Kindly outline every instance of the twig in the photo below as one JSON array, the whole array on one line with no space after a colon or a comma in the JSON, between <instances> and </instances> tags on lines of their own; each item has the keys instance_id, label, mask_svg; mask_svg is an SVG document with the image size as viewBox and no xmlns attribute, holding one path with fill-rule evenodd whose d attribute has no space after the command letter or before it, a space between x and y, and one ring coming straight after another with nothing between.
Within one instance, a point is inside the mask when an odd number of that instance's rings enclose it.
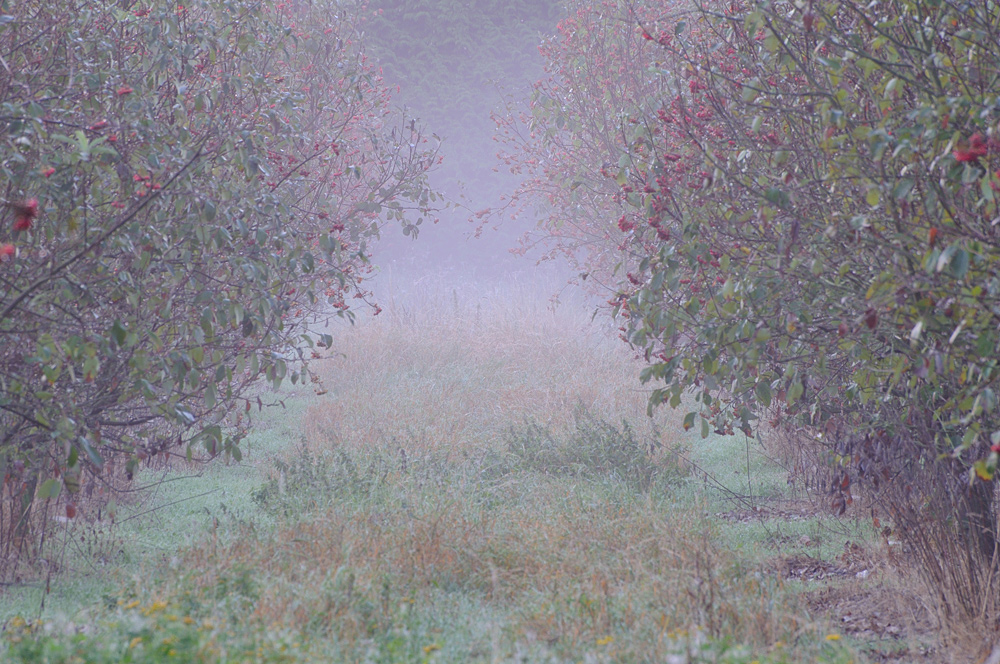
<instances>
[{"instance_id":1,"label":"twig","mask_svg":"<svg viewBox=\"0 0 1000 664\"><path fill-rule=\"evenodd\" d=\"M161 509L201 497L215 493L221 490L217 488L202 493L180 499L161 505L152 508L130 516L115 523L119 524L124 523L128 521L157 511Z\"/></svg>"}]
</instances>

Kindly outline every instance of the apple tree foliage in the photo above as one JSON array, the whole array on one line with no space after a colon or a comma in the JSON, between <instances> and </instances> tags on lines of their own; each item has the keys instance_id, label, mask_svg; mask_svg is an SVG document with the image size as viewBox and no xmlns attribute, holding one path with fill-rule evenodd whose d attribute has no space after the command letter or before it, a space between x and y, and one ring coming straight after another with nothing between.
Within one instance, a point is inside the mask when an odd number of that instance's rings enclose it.
<instances>
[{"instance_id":1,"label":"apple tree foliage","mask_svg":"<svg viewBox=\"0 0 1000 664\"><path fill-rule=\"evenodd\" d=\"M531 169L533 187L551 213L542 230L571 251L592 242L588 257L615 255L618 261L611 300L625 336L649 361L641 377L654 386L650 405L695 403L683 424L702 433L754 432L761 420L824 445L838 474L833 506L844 508L851 482L911 484L926 468L946 468L943 491L966 495L965 516L982 515L983 551L994 545L992 481L1000 452L1000 208L1000 12L994 4L910 0L779 2L767 1L647 2L578 3L590 22L573 27L550 56L552 67L516 139L514 167Z\"/></svg>"},{"instance_id":2,"label":"apple tree foliage","mask_svg":"<svg viewBox=\"0 0 1000 664\"><path fill-rule=\"evenodd\" d=\"M630 162L629 141L636 118L655 114L664 91L662 78L648 75L648 70L656 66L658 53L647 46L632 21L615 0L596 3L576 3L539 47L546 62L546 75L534 85L527 109L495 116L503 149L501 159L504 166L522 181L503 212L531 213L539 219L538 225L521 239L520 251L542 250L544 258L563 257L592 280L588 283L613 284L616 266L626 257L621 230L611 220L619 221L626 228L635 215L624 202L630 191L628 171L622 168Z\"/></svg>"},{"instance_id":3,"label":"apple tree foliage","mask_svg":"<svg viewBox=\"0 0 1000 664\"><path fill-rule=\"evenodd\" d=\"M348 316L353 299L363 297L369 247L386 223L397 223L411 236L435 199L424 177L437 160L436 149L412 122L393 118L386 89L360 47L362 7L351 2L290 2L222 0L98 2L30 1L0 3L0 166L3 207L0 211L0 474L9 493L23 502L78 490L81 469L98 475L105 463L126 463L128 475L147 455L202 449L239 458L250 412L257 409L260 378L275 384L314 380L308 365L332 339L308 335L309 317L337 312Z\"/></svg>"}]
</instances>

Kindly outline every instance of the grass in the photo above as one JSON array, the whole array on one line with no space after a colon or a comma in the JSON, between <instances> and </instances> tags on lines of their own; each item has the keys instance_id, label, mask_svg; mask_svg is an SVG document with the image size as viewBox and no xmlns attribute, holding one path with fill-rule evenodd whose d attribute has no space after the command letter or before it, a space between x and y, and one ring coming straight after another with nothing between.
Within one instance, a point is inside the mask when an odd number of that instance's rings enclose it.
<instances>
[{"instance_id":1,"label":"grass","mask_svg":"<svg viewBox=\"0 0 1000 664\"><path fill-rule=\"evenodd\" d=\"M566 303L552 311L537 294L513 287L477 298L441 289L336 332L337 351L322 367L325 396L284 395L288 410L274 411L254 433L243 465L211 465L156 490L160 510L139 516L152 501L122 508L115 534L122 553L75 588L76 574L56 575L40 621L38 590L5 592L3 616L9 619L0 654L14 662L231 661L403 661L857 662L857 649L808 612L800 588L764 567L772 531L758 523L720 519L718 514L739 509L730 493L747 496L746 451L735 438L691 439L681 432L673 412L645 416L645 394L635 382L638 366L625 346L591 319L581 303ZM750 450L751 491L758 502L780 498L784 478L758 450ZM800 527L818 536L823 522L811 518ZM168 479L192 473L179 467Z\"/></svg>"}]
</instances>

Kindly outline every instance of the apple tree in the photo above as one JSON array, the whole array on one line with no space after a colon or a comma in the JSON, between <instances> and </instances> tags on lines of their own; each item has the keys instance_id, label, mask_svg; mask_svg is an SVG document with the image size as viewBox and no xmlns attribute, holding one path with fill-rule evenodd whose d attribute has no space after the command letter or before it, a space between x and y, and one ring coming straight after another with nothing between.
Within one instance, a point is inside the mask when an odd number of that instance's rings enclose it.
<instances>
[{"instance_id":1,"label":"apple tree","mask_svg":"<svg viewBox=\"0 0 1000 664\"><path fill-rule=\"evenodd\" d=\"M436 148L413 123L391 114L388 93L361 47L363 6L348 2L293 3L220 0L101 2L0 2L0 168L3 178L0 242L0 477L3 481L0 547L7 556L24 545L37 500L67 501L66 514L75 513L76 492L106 483L109 465L131 475L141 461L155 454L191 454L194 448L238 458L250 415L258 406L261 381L313 381L308 362L333 340L308 334L307 323L317 315L350 315L353 301L362 301L371 245L388 222L412 236L435 202L424 176L437 161Z\"/></svg>"}]
</instances>

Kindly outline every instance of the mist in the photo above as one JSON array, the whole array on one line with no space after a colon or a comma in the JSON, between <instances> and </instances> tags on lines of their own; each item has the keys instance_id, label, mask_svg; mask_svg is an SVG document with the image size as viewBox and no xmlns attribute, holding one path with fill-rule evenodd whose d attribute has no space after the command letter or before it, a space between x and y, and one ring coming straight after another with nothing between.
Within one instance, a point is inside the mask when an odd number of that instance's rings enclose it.
<instances>
[{"instance_id":1,"label":"mist","mask_svg":"<svg viewBox=\"0 0 1000 664\"><path fill-rule=\"evenodd\" d=\"M488 2L430 3L425 7L398 0L381 0L370 7L375 14L365 38L368 54L378 62L400 114L441 139L441 162L429 175L430 187L443 195L435 211L420 224L418 238L407 237L388 224L372 254L377 276L369 286L382 307L386 299L425 295L431 283L436 291L452 293L461 298L492 297L507 284L533 282L546 284L546 289L530 289L547 298L565 297L573 272L563 261L540 261L540 254L513 254L522 236L538 224L532 209L515 216L501 209L522 180L501 165L496 155L502 147L495 138L497 127L492 114L502 115L526 108L534 82L544 75L543 61L536 44L553 30L562 13L556 1L512 5Z\"/></svg>"}]
</instances>

